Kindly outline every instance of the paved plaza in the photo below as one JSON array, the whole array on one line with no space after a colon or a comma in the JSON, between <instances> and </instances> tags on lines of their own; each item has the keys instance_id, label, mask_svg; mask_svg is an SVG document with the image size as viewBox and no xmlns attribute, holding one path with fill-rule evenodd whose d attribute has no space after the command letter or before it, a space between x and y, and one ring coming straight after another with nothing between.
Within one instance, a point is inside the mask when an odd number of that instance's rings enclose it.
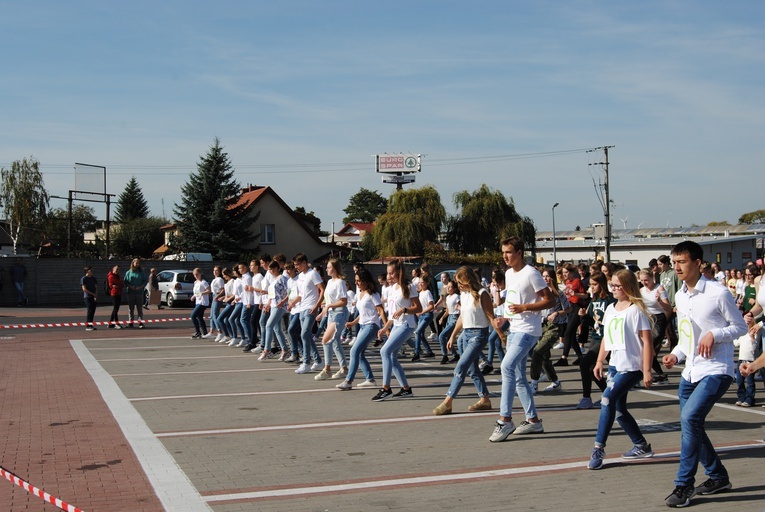
<instances>
[{"instance_id":1,"label":"paved plaza","mask_svg":"<svg viewBox=\"0 0 765 512\"><path fill-rule=\"evenodd\" d=\"M87 333L80 329L3 330L0 348L0 466L84 511L283 511L492 510L628 511L667 510L662 501L672 491L680 439L676 393L679 370L670 372L670 385L630 392L631 409L657 454L652 460L624 463L618 456L632 445L616 425L607 447L606 468L589 472L585 466L592 448L599 410L575 410L580 394L578 367L562 368L563 391L538 395L537 402L546 433L511 437L504 443L487 442L498 414L499 396L492 397L495 410L489 413L468 413L466 408L476 400L475 389L468 379L450 417L433 417L431 411L442 400L451 378L451 367L431 358L414 363L403 360L415 397L372 403L373 389L340 391L333 388L339 381L314 381L314 374L296 375L294 366L271 359L261 362L256 357L214 342L189 339L189 325L165 324L141 330L100 330ZM734 487L732 492L693 499L693 510L765 510L763 407L735 408L735 394L731 390L708 416L707 429L729 470ZM59 510L5 480L0 480L0 510ZM500 393L499 375L487 376L491 391ZM379 383L380 361L376 349L370 358ZM515 423L523 419L516 398Z\"/></svg>"}]
</instances>

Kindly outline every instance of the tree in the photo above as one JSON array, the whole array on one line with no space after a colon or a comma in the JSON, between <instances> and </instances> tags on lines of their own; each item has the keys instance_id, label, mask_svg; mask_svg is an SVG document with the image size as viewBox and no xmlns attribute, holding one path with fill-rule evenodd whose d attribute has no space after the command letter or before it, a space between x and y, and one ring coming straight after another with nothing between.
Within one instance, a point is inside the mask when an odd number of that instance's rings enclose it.
<instances>
[{"instance_id":1,"label":"tree","mask_svg":"<svg viewBox=\"0 0 765 512\"><path fill-rule=\"evenodd\" d=\"M472 193L466 190L455 193L453 197L455 206L460 210L448 220L447 240L452 250L467 254L478 254L498 250L500 240L509 236L518 236L528 243L533 243L536 236L536 230L532 220L522 216L516 211L512 198L508 201L502 192L492 189L485 184Z\"/></svg>"},{"instance_id":2,"label":"tree","mask_svg":"<svg viewBox=\"0 0 765 512\"><path fill-rule=\"evenodd\" d=\"M446 213L436 189L432 186L396 191L391 197L388 203L386 212L377 218L376 224L372 231L365 236L372 236L364 245L366 251L383 256L407 256L424 254L424 242L437 240L446 217Z\"/></svg>"},{"instance_id":3,"label":"tree","mask_svg":"<svg viewBox=\"0 0 765 512\"><path fill-rule=\"evenodd\" d=\"M167 224L167 220L159 217L149 217L145 218L136 218L113 227L111 233L111 250L113 254L122 257L139 257L146 258L151 257L154 251L164 243L164 234L160 231L160 227Z\"/></svg>"},{"instance_id":4,"label":"tree","mask_svg":"<svg viewBox=\"0 0 765 512\"><path fill-rule=\"evenodd\" d=\"M362 187L359 192L350 197L348 206L343 210L347 215L343 219L343 224L354 222L372 223L387 210L388 200L377 191L372 191Z\"/></svg>"},{"instance_id":5,"label":"tree","mask_svg":"<svg viewBox=\"0 0 765 512\"><path fill-rule=\"evenodd\" d=\"M175 247L183 252L204 252L213 254L217 259L223 259L240 253L241 246L246 245L255 238L250 231L251 224L258 218L249 215L245 204L237 204L241 192L239 183L234 179L234 170L226 154L220 144L220 140L216 137L213 144L206 155L200 158L196 172L190 174L188 181L182 187L182 195L181 204L175 204L174 209L179 234L174 241Z\"/></svg>"},{"instance_id":6,"label":"tree","mask_svg":"<svg viewBox=\"0 0 765 512\"><path fill-rule=\"evenodd\" d=\"M73 204L72 212L71 249L75 254L80 253L86 249L86 244L84 240L85 233L96 231L99 225L94 209L92 207L80 204ZM46 240L51 242L54 247L64 248L68 247L68 208L55 208L49 212L43 224L43 233Z\"/></svg>"},{"instance_id":7,"label":"tree","mask_svg":"<svg viewBox=\"0 0 765 512\"><path fill-rule=\"evenodd\" d=\"M750 224L765 223L765 209L760 209L748 213L742 214L738 221L739 224Z\"/></svg>"},{"instance_id":8,"label":"tree","mask_svg":"<svg viewBox=\"0 0 765 512\"><path fill-rule=\"evenodd\" d=\"M138 183L134 175L123 190L118 199L114 218L116 223L122 223L130 221L134 219L143 219L148 217L149 213L149 209L148 204Z\"/></svg>"},{"instance_id":9,"label":"tree","mask_svg":"<svg viewBox=\"0 0 765 512\"><path fill-rule=\"evenodd\" d=\"M306 211L305 207L301 206L296 206L293 211L299 214L304 217L307 222L314 233L318 236L328 236L329 232L321 229L321 220L315 215L314 211Z\"/></svg>"},{"instance_id":10,"label":"tree","mask_svg":"<svg viewBox=\"0 0 765 512\"><path fill-rule=\"evenodd\" d=\"M30 240L39 241L39 236L32 235L44 220L49 204L49 195L45 188L43 177L39 169L39 162L31 155L29 159L25 158L21 161L13 161L10 171L4 168L0 169L0 196L9 228L9 235L13 242L13 253L17 255L18 245L22 240Z\"/></svg>"},{"instance_id":11,"label":"tree","mask_svg":"<svg viewBox=\"0 0 765 512\"><path fill-rule=\"evenodd\" d=\"M707 224L708 228L709 227L730 226L730 223L727 221L712 221Z\"/></svg>"}]
</instances>

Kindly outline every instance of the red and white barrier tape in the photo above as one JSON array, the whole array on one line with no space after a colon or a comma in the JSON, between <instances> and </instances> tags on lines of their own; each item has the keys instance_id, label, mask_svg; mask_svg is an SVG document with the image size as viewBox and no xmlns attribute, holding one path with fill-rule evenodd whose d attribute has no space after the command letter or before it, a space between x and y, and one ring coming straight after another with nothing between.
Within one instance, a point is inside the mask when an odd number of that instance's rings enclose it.
<instances>
[{"instance_id":1,"label":"red and white barrier tape","mask_svg":"<svg viewBox=\"0 0 765 512\"><path fill-rule=\"evenodd\" d=\"M9 481L21 487L30 493L54 505L60 509L69 512L83 512L82 510L59 499L54 497L47 493L37 488L0 466L0 476L4 477Z\"/></svg>"},{"instance_id":2,"label":"red and white barrier tape","mask_svg":"<svg viewBox=\"0 0 765 512\"><path fill-rule=\"evenodd\" d=\"M86 322L64 322L60 323L49 323L27 324L20 324L0 325L0 329L22 329L39 328L62 327L86 327L90 324ZM181 318L168 318L143 320L142 322L136 321L132 322L135 324L146 323L159 323L183 321L191 321L190 317L185 317ZM107 326L110 324L116 322L101 321L92 322L92 325L99 326ZM123 325L128 325L130 321L119 321L118 324Z\"/></svg>"}]
</instances>

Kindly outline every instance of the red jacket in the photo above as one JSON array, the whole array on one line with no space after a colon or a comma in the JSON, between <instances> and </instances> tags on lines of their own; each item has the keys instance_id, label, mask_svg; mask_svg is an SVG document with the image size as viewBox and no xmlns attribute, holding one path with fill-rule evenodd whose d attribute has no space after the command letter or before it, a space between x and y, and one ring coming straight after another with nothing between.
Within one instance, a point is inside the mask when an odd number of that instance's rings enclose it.
<instances>
[{"instance_id":1,"label":"red jacket","mask_svg":"<svg viewBox=\"0 0 765 512\"><path fill-rule=\"evenodd\" d=\"M124 281L122 277L118 274L116 274L111 271L110 270L107 276L107 281L109 288L109 296L121 296L123 291L124 285Z\"/></svg>"}]
</instances>

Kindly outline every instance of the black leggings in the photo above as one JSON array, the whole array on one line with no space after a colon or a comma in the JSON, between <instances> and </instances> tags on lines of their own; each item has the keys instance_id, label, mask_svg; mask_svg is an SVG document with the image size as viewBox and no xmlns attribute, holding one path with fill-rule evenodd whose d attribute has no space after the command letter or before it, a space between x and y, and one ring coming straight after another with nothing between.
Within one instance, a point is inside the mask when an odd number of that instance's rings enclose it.
<instances>
[{"instance_id":1,"label":"black leggings","mask_svg":"<svg viewBox=\"0 0 765 512\"><path fill-rule=\"evenodd\" d=\"M120 295L112 296L113 303L113 307L110 318L109 322L118 322L118 312L120 308L122 296Z\"/></svg>"},{"instance_id":2,"label":"black leggings","mask_svg":"<svg viewBox=\"0 0 765 512\"><path fill-rule=\"evenodd\" d=\"M667 318L665 314L661 313L656 315L651 315L653 322L652 334L653 342L654 356L652 366L653 371L660 375L664 374L661 364L659 363L658 356L662 347L662 343L665 338L665 333L667 329Z\"/></svg>"},{"instance_id":3,"label":"black leggings","mask_svg":"<svg viewBox=\"0 0 765 512\"><path fill-rule=\"evenodd\" d=\"M564 335L564 340L563 357L567 358L572 347L577 355L581 359L582 355L581 349L577 340L577 329L580 323L580 318L579 314L580 306L577 304L571 304L571 311L568 315L568 321Z\"/></svg>"},{"instance_id":4,"label":"black leggings","mask_svg":"<svg viewBox=\"0 0 765 512\"><path fill-rule=\"evenodd\" d=\"M583 397L587 398L591 397L592 387L593 380L602 392L606 389L606 379L596 379L593 373L593 369L596 364L599 351L599 343L596 344L591 344L591 346L587 353L583 355L579 366L583 391ZM606 374L608 366L604 362L604 375Z\"/></svg>"}]
</instances>

